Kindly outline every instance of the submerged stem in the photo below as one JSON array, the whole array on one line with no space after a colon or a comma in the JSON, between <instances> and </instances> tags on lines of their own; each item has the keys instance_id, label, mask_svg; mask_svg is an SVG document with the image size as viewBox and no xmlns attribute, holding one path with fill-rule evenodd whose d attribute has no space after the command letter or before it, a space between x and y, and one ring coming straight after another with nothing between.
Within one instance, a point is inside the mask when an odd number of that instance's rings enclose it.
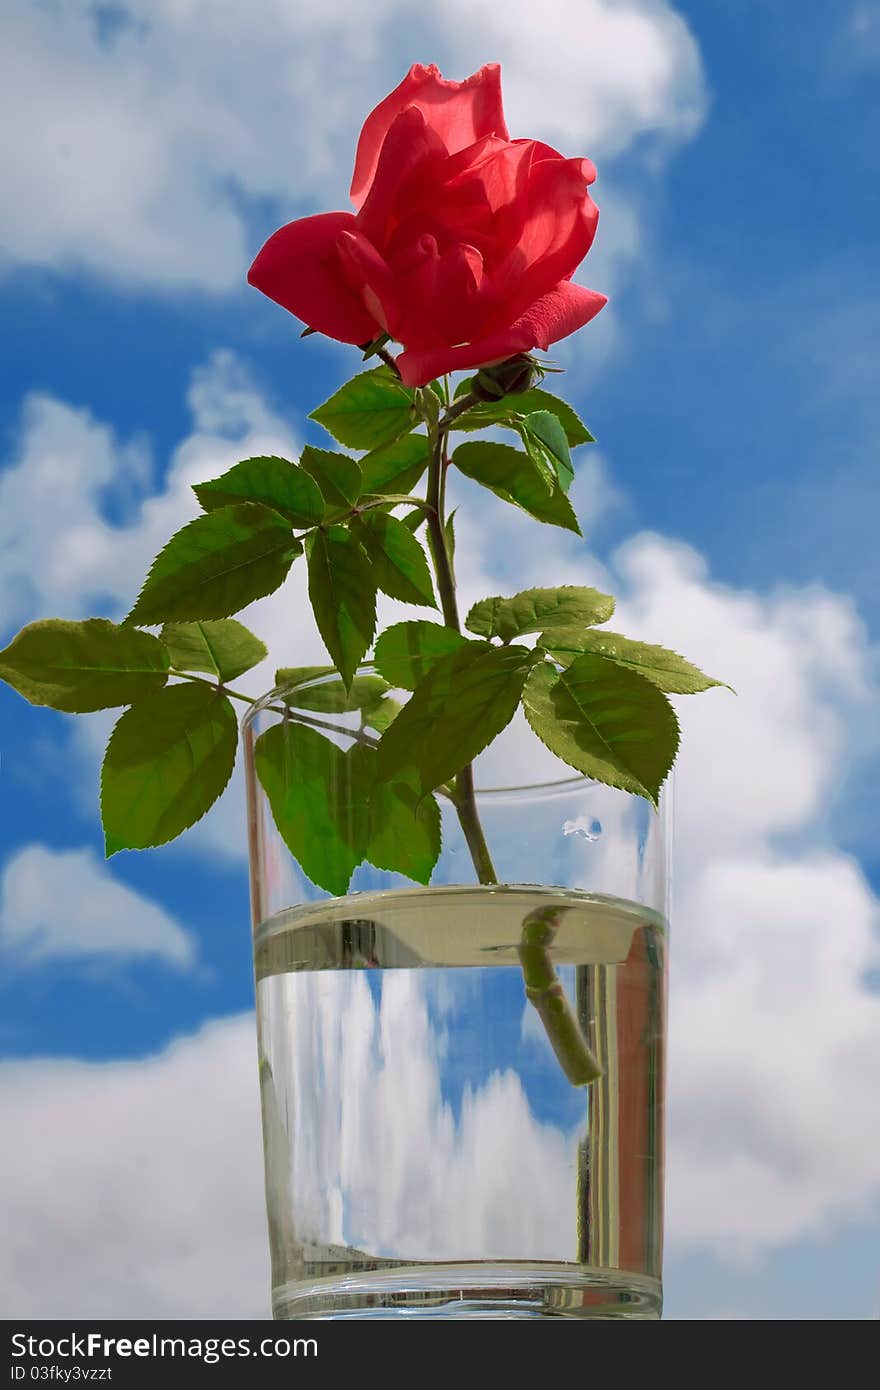
<instances>
[{"instance_id":1,"label":"submerged stem","mask_svg":"<svg viewBox=\"0 0 880 1390\"><path fill-rule=\"evenodd\" d=\"M527 997L538 1013L564 1074L574 1087L587 1085L602 1075L602 1067L588 1046L578 1021L556 973L551 954L551 947L561 923L564 908L546 907L535 910L525 918L518 952L521 962Z\"/></svg>"}]
</instances>

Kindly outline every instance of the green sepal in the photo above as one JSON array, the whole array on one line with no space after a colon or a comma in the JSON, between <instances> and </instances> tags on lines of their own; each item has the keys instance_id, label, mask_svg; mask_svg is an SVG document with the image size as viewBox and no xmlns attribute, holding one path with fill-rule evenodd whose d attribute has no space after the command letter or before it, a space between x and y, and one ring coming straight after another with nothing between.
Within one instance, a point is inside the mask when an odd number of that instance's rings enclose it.
<instances>
[{"instance_id":1,"label":"green sepal","mask_svg":"<svg viewBox=\"0 0 880 1390\"><path fill-rule=\"evenodd\" d=\"M362 355L362 360L367 361L383 349L391 339L391 335L387 332L383 331L376 336L371 342L364 347Z\"/></svg>"}]
</instances>

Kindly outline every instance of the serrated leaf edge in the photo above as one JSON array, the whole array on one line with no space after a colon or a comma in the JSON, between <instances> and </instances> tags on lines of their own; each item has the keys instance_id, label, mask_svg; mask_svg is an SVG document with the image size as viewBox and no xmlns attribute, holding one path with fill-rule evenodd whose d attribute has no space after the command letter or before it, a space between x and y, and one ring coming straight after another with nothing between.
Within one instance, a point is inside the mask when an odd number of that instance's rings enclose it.
<instances>
[{"instance_id":1,"label":"serrated leaf edge","mask_svg":"<svg viewBox=\"0 0 880 1390\"><path fill-rule=\"evenodd\" d=\"M137 612L158 563L170 547L184 531L210 517L216 517L227 508L218 508L211 512L203 513L192 519L174 533L156 555L131 610L122 621L120 626L139 627L157 626L169 622L220 621L220 618L206 618L203 613L187 617L177 616L165 619L138 617ZM290 531L290 564L303 552L303 546L293 535L293 529L289 521L271 508L261 503L243 501L228 506L237 508L242 507L259 509L283 520ZM261 596L267 597L278 589L287 577L286 571L274 587ZM254 561L247 560L226 572L231 573ZM234 614L222 615L229 618Z\"/></svg>"},{"instance_id":2,"label":"serrated leaf edge","mask_svg":"<svg viewBox=\"0 0 880 1390\"><path fill-rule=\"evenodd\" d=\"M149 846L134 847L117 842L104 830L105 860L109 860L117 853L126 850L137 853L160 847L177 839L198 824L214 806L229 786L238 757L238 739L236 734L234 753L227 775L218 793L210 803L196 818L176 834L157 841ZM99 785L99 802L101 821L103 829L104 799L104 773L107 754L114 733L120 722L136 705L127 708L116 722L108 740L102 760ZM236 732L238 728L238 718L229 697L218 687L216 691L217 697L223 700L232 713ZM177 688L172 686L165 689Z\"/></svg>"},{"instance_id":3,"label":"serrated leaf edge","mask_svg":"<svg viewBox=\"0 0 880 1390\"><path fill-rule=\"evenodd\" d=\"M600 778L589 776L550 745L533 722L527 699L529 683L535 671L542 666L549 667L560 681L561 677L556 667L549 662L536 663L526 678L521 699L521 703L525 717L532 731L554 756L576 771L588 782L597 782L631 794L639 795L650 802L655 809L659 809L659 795L668 778L677 756L680 744L680 725L676 711L668 700L666 702L670 711L675 731L675 744L669 769L658 786L656 796L647 788L635 774L628 774L632 782L637 783L643 790L634 793L632 785L626 785L612 775ZM659 689L643 677L636 677L655 690ZM604 738L599 734L600 741L608 748Z\"/></svg>"}]
</instances>

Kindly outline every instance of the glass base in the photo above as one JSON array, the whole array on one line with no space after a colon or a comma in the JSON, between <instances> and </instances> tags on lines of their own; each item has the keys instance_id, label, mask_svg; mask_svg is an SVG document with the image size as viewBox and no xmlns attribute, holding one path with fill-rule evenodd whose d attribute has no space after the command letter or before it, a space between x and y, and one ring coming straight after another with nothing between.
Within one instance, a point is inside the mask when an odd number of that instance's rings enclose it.
<instances>
[{"instance_id":1,"label":"glass base","mask_svg":"<svg viewBox=\"0 0 880 1390\"><path fill-rule=\"evenodd\" d=\"M274 1289L273 1316L280 1320L393 1318L446 1319L537 1319L542 1318L659 1320L662 1311L661 1281L625 1271L602 1271L564 1263L476 1262L405 1265L336 1277L290 1283Z\"/></svg>"}]
</instances>

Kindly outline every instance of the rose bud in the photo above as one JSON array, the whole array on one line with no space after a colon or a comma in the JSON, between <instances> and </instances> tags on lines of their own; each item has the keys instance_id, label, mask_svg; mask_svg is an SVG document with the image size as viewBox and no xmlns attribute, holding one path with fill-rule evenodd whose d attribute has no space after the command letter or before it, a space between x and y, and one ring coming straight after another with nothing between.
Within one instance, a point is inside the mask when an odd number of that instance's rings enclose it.
<instances>
[{"instance_id":1,"label":"rose bud","mask_svg":"<svg viewBox=\"0 0 880 1390\"><path fill-rule=\"evenodd\" d=\"M489 402L500 399L507 395L520 394L530 389L542 375L539 365L529 354L518 354L503 362L481 369L471 384L471 391L478 399Z\"/></svg>"}]
</instances>

